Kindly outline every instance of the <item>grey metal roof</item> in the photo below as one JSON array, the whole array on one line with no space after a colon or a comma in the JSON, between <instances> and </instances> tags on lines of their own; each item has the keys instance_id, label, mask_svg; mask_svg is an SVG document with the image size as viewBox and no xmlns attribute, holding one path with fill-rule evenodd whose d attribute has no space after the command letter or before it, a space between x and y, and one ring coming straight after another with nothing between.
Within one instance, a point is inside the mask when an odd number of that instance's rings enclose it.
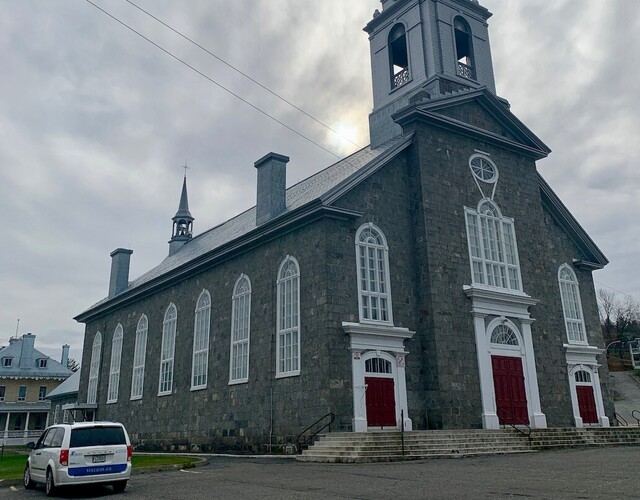
<instances>
[{"instance_id":1,"label":"grey metal roof","mask_svg":"<svg viewBox=\"0 0 640 500\"><path fill-rule=\"evenodd\" d=\"M78 393L79 389L80 374L80 370L78 370L72 374L72 375L59 385L46 395L47 399L60 396L66 396L71 394Z\"/></svg>"},{"instance_id":2,"label":"grey metal roof","mask_svg":"<svg viewBox=\"0 0 640 500\"><path fill-rule=\"evenodd\" d=\"M374 166L377 160L387 157L409 142L406 136L375 149L368 146L358 151L287 189L286 194L286 208L279 218L315 200L322 199L325 194L332 192L341 185L350 185L350 179L358 177L358 173L368 167ZM192 238L174 253L163 260L159 265L130 282L126 292L131 291L192 261L256 229L256 206ZM107 302L110 298L106 298L93 305L84 312L80 316Z\"/></svg>"},{"instance_id":3,"label":"grey metal roof","mask_svg":"<svg viewBox=\"0 0 640 500\"><path fill-rule=\"evenodd\" d=\"M10 378L14 379L25 378L45 379L48 378L66 378L71 375L72 371L47 355L32 347L35 342L35 335L29 334L25 334L22 338L12 339L9 345L0 350L0 358L12 358L12 362L10 367L3 366L4 363L0 362L0 378ZM47 366L40 369L37 365L39 359L47 359ZM30 341L25 344L25 336Z\"/></svg>"}]
</instances>

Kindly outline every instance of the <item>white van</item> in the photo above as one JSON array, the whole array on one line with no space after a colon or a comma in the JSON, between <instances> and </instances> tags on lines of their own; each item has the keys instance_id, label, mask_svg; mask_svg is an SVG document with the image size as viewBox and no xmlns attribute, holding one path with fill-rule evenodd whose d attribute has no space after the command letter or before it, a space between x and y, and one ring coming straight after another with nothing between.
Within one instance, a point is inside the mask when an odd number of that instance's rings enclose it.
<instances>
[{"instance_id":1,"label":"white van","mask_svg":"<svg viewBox=\"0 0 640 500\"><path fill-rule=\"evenodd\" d=\"M119 493L124 491L131 472L132 447L126 430L121 423L107 422L82 422L78 423L54 425L46 429L37 443L30 442L27 446L31 451L26 464L23 479L25 488L34 488L36 483L44 483L46 494L50 496L54 495L56 488L60 486L101 483L111 484L115 492Z\"/></svg>"}]
</instances>

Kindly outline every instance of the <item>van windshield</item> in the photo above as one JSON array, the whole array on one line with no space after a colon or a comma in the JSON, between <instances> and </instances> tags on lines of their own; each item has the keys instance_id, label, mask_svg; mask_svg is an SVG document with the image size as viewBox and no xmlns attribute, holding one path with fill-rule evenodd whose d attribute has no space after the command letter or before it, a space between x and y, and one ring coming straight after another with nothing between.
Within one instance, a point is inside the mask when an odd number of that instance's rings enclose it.
<instances>
[{"instance_id":1,"label":"van windshield","mask_svg":"<svg viewBox=\"0 0 640 500\"><path fill-rule=\"evenodd\" d=\"M93 446L120 445L126 444L124 429L119 426L100 426L94 427L72 429L70 440L70 448Z\"/></svg>"}]
</instances>

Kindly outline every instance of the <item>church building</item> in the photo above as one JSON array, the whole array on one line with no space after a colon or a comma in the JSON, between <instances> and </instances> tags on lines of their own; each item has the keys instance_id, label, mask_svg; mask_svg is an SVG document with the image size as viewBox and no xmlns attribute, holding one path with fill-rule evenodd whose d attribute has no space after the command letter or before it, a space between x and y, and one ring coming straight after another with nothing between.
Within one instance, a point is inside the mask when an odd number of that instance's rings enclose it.
<instances>
[{"instance_id":1,"label":"church building","mask_svg":"<svg viewBox=\"0 0 640 500\"><path fill-rule=\"evenodd\" d=\"M333 428L361 432L383 429L495 429L507 424L537 427L608 426L614 413L591 273L609 262L536 169L536 161L547 156L551 150L511 112L508 101L496 94L488 30L489 11L474 0L385 0L364 29L370 40L374 107L369 117L371 145L286 189L287 155L271 153L256 161L257 195L255 207L195 236L185 178L166 259L145 274L129 280L130 249L114 249L108 296L74 318L86 325L77 408L98 419L123 421L136 443L161 447L180 445L198 449L259 449L263 444L291 442L300 431L331 411L337 417Z\"/></svg>"}]
</instances>

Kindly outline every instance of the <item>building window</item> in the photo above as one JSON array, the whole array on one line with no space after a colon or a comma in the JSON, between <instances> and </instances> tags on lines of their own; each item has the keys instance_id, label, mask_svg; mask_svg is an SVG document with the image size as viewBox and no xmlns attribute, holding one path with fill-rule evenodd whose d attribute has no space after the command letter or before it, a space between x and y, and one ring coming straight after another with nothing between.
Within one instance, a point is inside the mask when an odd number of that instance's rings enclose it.
<instances>
[{"instance_id":1,"label":"building window","mask_svg":"<svg viewBox=\"0 0 640 500\"><path fill-rule=\"evenodd\" d=\"M48 362L47 358L39 358L38 361L38 368L46 368L47 366L47 362Z\"/></svg>"},{"instance_id":2,"label":"building window","mask_svg":"<svg viewBox=\"0 0 640 500\"><path fill-rule=\"evenodd\" d=\"M54 424L58 424L59 423L60 411L60 406L58 403L55 407L54 416Z\"/></svg>"},{"instance_id":3,"label":"building window","mask_svg":"<svg viewBox=\"0 0 640 500\"><path fill-rule=\"evenodd\" d=\"M473 284L481 284L517 292L522 290L518 255L513 220L502 216L497 206L491 200L484 198L476 210L465 208L468 241Z\"/></svg>"},{"instance_id":4,"label":"building window","mask_svg":"<svg viewBox=\"0 0 640 500\"><path fill-rule=\"evenodd\" d=\"M457 66L457 75L468 79L476 79L473 57L473 52L472 35L471 30L467 22L459 16L454 19L454 30Z\"/></svg>"},{"instance_id":5,"label":"building window","mask_svg":"<svg viewBox=\"0 0 640 500\"><path fill-rule=\"evenodd\" d=\"M44 401L47 391L47 387L45 386L40 386L39 389L38 401Z\"/></svg>"},{"instance_id":6,"label":"building window","mask_svg":"<svg viewBox=\"0 0 640 500\"><path fill-rule=\"evenodd\" d=\"M7 368L12 366L12 362L13 358L9 357L4 357L6 358L2 358L2 366Z\"/></svg>"},{"instance_id":7,"label":"building window","mask_svg":"<svg viewBox=\"0 0 640 500\"><path fill-rule=\"evenodd\" d=\"M20 402L24 402L26 401L27 391L27 386L23 385L22 385L20 386L19 387L17 401Z\"/></svg>"},{"instance_id":8,"label":"building window","mask_svg":"<svg viewBox=\"0 0 640 500\"><path fill-rule=\"evenodd\" d=\"M360 322L371 322L392 323L392 311L387 242L382 232L374 224L369 223L360 227L356 234L356 245Z\"/></svg>"},{"instance_id":9,"label":"building window","mask_svg":"<svg viewBox=\"0 0 640 500\"><path fill-rule=\"evenodd\" d=\"M402 86L410 80L408 54L407 41L404 24L396 24L390 31L388 41L391 76L391 85L392 89Z\"/></svg>"},{"instance_id":10,"label":"building window","mask_svg":"<svg viewBox=\"0 0 640 500\"><path fill-rule=\"evenodd\" d=\"M496 166L490 159L483 155L479 154L473 154L469 160L469 165L474 176L479 180L486 183L496 183L498 179L498 171Z\"/></svg>"},{"instance_id":11,"label":"building window","mask_svg":"<svg viewBox=\"0 0 640 500\"><path fill-rule=\"evenodd\" d=\"M276 377L296 375L300 373L300 316L299 285L300 275L298 263L294 257L287 256L282 263L278 272L277 291L277 362Z\"/></svg>"},{"instance_id":12,"label":"building window","mask_svg":"<svg viewBox=\"0 0 640 500\"><path fill-rule=\"evenodd\" d=\"M118 398L119 380L121 357L123 338L123 329L121 324L118 324L114 332L112 343L111 357L107 403L111 403L116 402Z\"/></svg>"},{"instance_id":13,"label":"building window","mask_svg":"<svg viewBox=\"0 0 640 500\"><path fill-rule=\"evenodd\" d=\"M496 344L512 346L518 346L519 344L517 336L515 332L508 326L503 324L496 326L491 335L490 343Z\"/></svg>"},{"instance_id":14,"label":"building window","mask_svg":"<svg viewBox=\"0 0 640 500\"><path fill-rule=\"evenodd\" d=\"M97 399L97 393L99 373L101 358L102 336L100 332L98 332L95 337L93 342L88 386L87 401L88 404L95 404Z\"/></svg>"},{"instance_id":15,"label":"building window","mask_svg":"<svg viewBox=\"0 0 640 500\"><path fill-rule=\"evenodd\" d=\"M567 335L569 343L574 343L587 344L578 282L574 272L566 263L559 268L558 277Z\"/></svg>"},{"instance_id":16,"label":"building window","mask_svg":"<svg viewBox=\"0 0 640 500\"><path fill-rule=\"evenodd\" d=\"M365 361L365 373L373 373L392 374L392 366L390 361L380 358L370 358Z\"/></svg>"},{"instance_id":17,"label":"building window","mask_svg":"<svg viewBox=\"0 0 640 500\"><path fill-rule=\"evenodd\" d=\"M230 383L236 383L248 381L249 352L251 301L251 285L248 277L243 274L238 279L234 288L232 300L232 314L230 366Z\"/></svg>"},{"instance_id":18,"label":"building window","mask_svg":"<svg viewBox=\"0 0 640 500\"><path fill-rule=\"evenodd\" d=\"M166 311L164 318L160 365L159 390L158 395L164 395L171 394L172 390L176 333L177 321L177 310L175 304L170 304Z\"/></svg>"},{"instance_id":19,"label":"building window","mask_svg":"<svg viewBox=\"0 0 640 500\"><path fill-rule=\"evenodd\" d=\"M206 388L207 384L208 358L210 325L211 303L211 298L208 291L203 290L198 299L195 312L193 348L192 371L192 379L191 390Z\"/></svg>"},{"instance_id":20,"label":"building window","mask_svg":"<svg viewBox=\"0 0 640 500\"><path fill-rule=\"evenodd\" d=\"M148 320L147 316L143 314L139 320L136 330L136 338L135 342L131 391L131 399L141 399L143 394L144 378L148 324Z\"/></svg>"},{"instance_id":21,"label":"building window","mask_svg":"<svg viewBox=\"0 0 640 500\"><path fill-rule=\"evenodd\" d=\"M587 371L581 370L575 372L575 381L576 383L580 383L591 384L591 375Z\"/></svg>"},{"instance_id":22,"label":"building window","mask_svg":"<svg viewBox=\"0 0 640 500\"><path fill-rule=\"evenodd\" d=\"M5 396L6 386L0 386L0 402L2 402L5 400Z\"/></svg>"}]
</instances>

